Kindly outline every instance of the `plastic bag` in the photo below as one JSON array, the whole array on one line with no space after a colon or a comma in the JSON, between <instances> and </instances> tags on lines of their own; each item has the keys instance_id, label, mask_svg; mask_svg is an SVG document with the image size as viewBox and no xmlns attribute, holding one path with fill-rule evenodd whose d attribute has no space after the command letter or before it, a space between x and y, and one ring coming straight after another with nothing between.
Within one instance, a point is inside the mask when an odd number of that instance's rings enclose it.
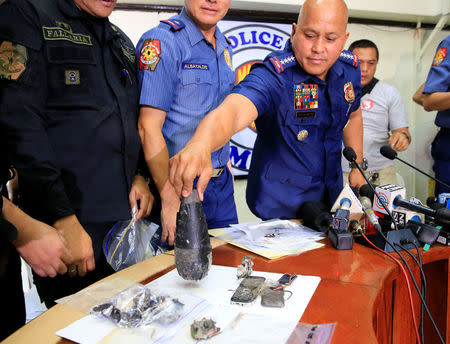
<instances>
[{"instance_id":1,"label":"plastic bag","mask_svg":"<svg viewBox=\"0 0 450 344\"><path fill-rule=\"evenodd\" d=\"M137 284L121 292L106 302L93 307L91 313L98 317L108 319L115 323L120 327L125 328L131 328L144 326L156 322L161 325L168 325L179 319L182 314L184 304L177 300L167 295L157 294L151 291L149 287Z\"/></svg>"},{"instance_id":2,"label":"plastic bag","mask_svg":"<svg viewBox=\"0 0 450 344\"><path fill-rule=\"evenodd\" d=\"M136 211L131 220L123 221L118 221L105 237L103 243L103 251L108 262L116 272L121 270L151 257L167 251L168 247L167 243L161 241L161 235L162 229L157 225L145 219L136 220Z\"/></svg>"}]
</instances>

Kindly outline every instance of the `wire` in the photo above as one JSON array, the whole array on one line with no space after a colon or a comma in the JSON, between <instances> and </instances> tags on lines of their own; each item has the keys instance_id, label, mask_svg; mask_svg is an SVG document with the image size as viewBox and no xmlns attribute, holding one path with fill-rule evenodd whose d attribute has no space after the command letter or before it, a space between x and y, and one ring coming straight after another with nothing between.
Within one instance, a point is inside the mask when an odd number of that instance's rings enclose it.
<instances>
[{"instance_id":1,"label":"wire","mask_svg":"<svg viewBox=\"0 0 450 344\"><path fill-rule=\"evenodd\" d=\"M422 290L422 294L425 300L426 300L427 290L427 283L425 278L425 274L422 275L424 276L421 275ZM424 326L424 306L422 303L421 308L421 318L420 329L422 332L422 341L424 341L423 324ZM423 269L422 255L421 255L419 247L415 241L414 240L413 244L416 249L420 265Z\"/></svg>"},{"instance_id":2,"label":"wire","mask_svg":"<svg viewBox=\"0 0 450 344\"><path fill-rule=\"evenodd\" d=\"M411 311L413 319L414 328L416 333L418 344L421 344L421 341L416 320L416 317L412 298L412 294L409 280L405 270L403 266L400 261L390 254L379 248L371 242L363 232L361 232L361 234L367 242L377 250L381 252L386 255L397 263L401 269L406 281L407 285Z\"/></svg>"},{"instance_id":3,"label":"wire","mask_svg":"<svg viewBox=\"0 0 450 344\"><path fill-rule=\"evenodd\" d=\"M426 292L426 280L422 265L410 251L406 249L401 245L397 243L393 243L402 249L408 254L409 254L416 263L419 268L421 275L421 279L422 289L421 292L416 284L415 285L416 289L418 293L420 293L425 300ZM423 322L424 308L427 304L421 302L420 323L419 327L419 331L421 335L421 339L424 343ZM411 270L409 270L411 276L415 284L415 282L416 282L414 278ZM404 262L405 262L404 258L401 254L400 256Z\"/></svg>"}]
</instances>

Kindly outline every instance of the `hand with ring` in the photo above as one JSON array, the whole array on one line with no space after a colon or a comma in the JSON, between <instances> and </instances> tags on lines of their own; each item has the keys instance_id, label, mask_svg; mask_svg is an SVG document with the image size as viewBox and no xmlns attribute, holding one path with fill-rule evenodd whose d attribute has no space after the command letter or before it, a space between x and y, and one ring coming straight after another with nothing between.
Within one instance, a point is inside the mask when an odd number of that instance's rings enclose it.
<instances>
[{"instance_id":1,"label":"hand with ring","mask_svg":"<svg viewBox=\"0 0 450 344\"><path fill-rule=\"evenodd\" d=\"M70 277L74 277L77 276L77 266L75 265L73 265L68 267L68 273Z\"/></svg>"}]
</instances>

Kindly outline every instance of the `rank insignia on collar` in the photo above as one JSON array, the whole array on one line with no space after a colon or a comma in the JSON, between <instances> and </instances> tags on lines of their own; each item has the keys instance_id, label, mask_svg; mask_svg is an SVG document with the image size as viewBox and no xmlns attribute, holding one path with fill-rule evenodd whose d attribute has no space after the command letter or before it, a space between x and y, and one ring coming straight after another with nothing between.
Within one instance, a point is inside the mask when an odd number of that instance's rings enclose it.
<instances>
[{"instance_id":1,"label":"rank insignia on collar","mask_svg":"<svg viewBox=\"0 0 450 344\"><path fill-rule=\"evenodd\" d=\"M226 48L224 51L224 57L225 61L231 70L233 70L233 68L231 60L230 54Z\"/></svg>"},{"instance_id":2,"label":"rank insignia on collar","mask_svg":"<svg viewBox=\"0 0 450 344\"><path fill-rule=\"evenodd\" d=\"M353 82L349 82L344 85L344 92L345 100L349 103L353 103L355 99L355 95L354 90L352 83Z\"/></svg>"},{"instance_id":3,"label":"rank insignia on collar","mask_svg":"<svg viewBox=\"0 0 450 344\"><path fill-rule=\"evenodd\" d=\"M297 110L314 109L318 108L318 84L295 84L294 87L294 109Z\"/></svg>"},{"instance_id":4,"label":"rank insignia on collar","mask_svg":"<svg viewBox=\"0 0 450 344\"><path fill-rule=\"evenodd\" d=\"M447 48L445 47L440 47L437 52L433 61L433 66L439 66L445 59L447 55Z\"/></svg>"},{"instance_id":5,"label":"rank insignia on collar","mask_svg":"<svg viewBox=\"0 0 450 344\"><path fill-rule=\"evenodd\" d=\"M139 65L141 70L149 70L154 71L158 64L160 60L161 49L160 40L156 39L152 40L150 39L146 39L143 44L141 49L141 53L139 59Z\"/></svg>"},{"instance_id":6,"label":"rank insignia on collar","mask_svg":"<svg viewBox=\"0 0 450 344\"><path fill-rule=\"evenodd\" d=\"M68 85L80 85L80 74L79 70L65 70L65 84Z\"/></svg>"}]
</instances>

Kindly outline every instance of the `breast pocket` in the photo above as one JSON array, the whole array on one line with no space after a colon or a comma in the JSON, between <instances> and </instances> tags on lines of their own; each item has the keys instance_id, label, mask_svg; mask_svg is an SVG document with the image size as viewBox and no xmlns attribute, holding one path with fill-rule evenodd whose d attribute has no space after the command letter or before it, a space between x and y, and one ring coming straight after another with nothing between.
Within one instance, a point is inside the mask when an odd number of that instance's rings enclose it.
<instances>
[{"instance_id":1,"label":"breast pocket","mask_svg":"<svg viewBox=\"0 0 450 344\"><path fill-rule=\"evenodd\" d=\"M286 112L284 122L286 127L289 132L293 137L293 140L299 143L307 143L312 141L310 140L316 140L313 136L318 133L319 120L319 116L317 110L305 110L301 111L297 110L290 110Z\"/></svg>"},{"instance_id":2,"label":"breast pocket","mask_svg":"<svg viewBox=\"0 0 450 344\"><path fill-rule=\"evenodd\" d=\"M216 95L212 91L212 78L209 70L200 70L194 69L192 70L183 70L181 74L182 94L179 95L184 99L183 104L187 109L194 110L208 110L208 109Z\"/></svg>"},{"instance_id":3,"label":"breast pocket","mask_svg":"<svg viewBox=\"0 0 450 344\"><path fill-rule=\"evenodd\" d=\"M88 47L78 47L65 42L59 46L47 46L48 66L48 81L49 93L52 97L66 99L69 104L71 100L77 102L80 96L94 95L96 87L96 64L92 48ZM49 99L50 104L53 99Z\"/></svg>"}]
</instances>

